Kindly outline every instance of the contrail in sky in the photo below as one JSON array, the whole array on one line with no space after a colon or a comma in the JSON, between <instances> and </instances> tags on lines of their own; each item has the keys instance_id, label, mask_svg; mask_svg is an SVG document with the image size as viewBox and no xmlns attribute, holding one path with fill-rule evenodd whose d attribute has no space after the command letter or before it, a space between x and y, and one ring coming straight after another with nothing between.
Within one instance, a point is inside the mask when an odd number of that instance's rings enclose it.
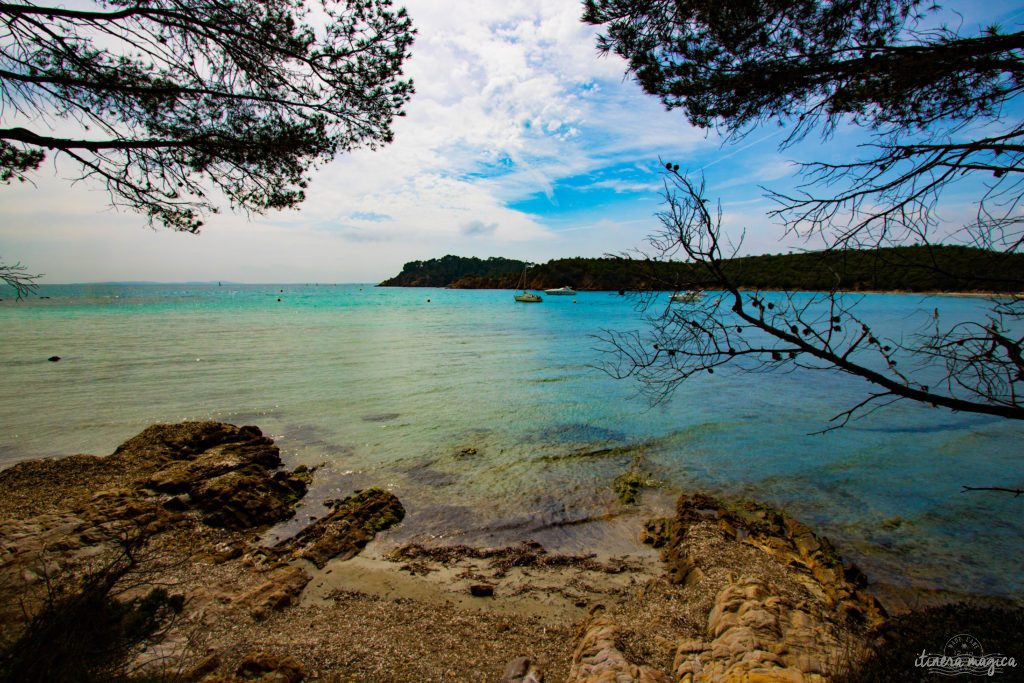
<instances>
[{"instance_id":1,"label":"contrail in sky","mask_svg":"<svg viewBox=\"0 0 1024 683\"><path fill-rule=\"evenodd\" d=\"M709 167L712 166L741 152L780 134L784 130L781 128L745 145L738 148L727 154L718 157L714 160L697 169L697 172L703 171Z\"/></svg>"}]
</instances>

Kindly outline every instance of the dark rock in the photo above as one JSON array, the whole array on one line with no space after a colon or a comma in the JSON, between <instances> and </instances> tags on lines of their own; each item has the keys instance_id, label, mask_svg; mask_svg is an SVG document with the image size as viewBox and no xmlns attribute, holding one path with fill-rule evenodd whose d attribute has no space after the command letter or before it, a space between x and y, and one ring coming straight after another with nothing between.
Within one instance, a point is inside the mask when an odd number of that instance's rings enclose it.
<instances>
[{"instance_id":1,"label":"dark rock","mask_svg":"<svg viewBox=\"0 0 1024 683\"><path fill-rule=\"evenodd\" d=\"M212 526L238 529L267 524L286 519L294 513L294 505L305 491L305 483L287 473L280 472L271 477L264 468L255 463L201 482L190 488L190 493L195 504L204 512L203 521Z\"/></svg>"},{"instance_id":2,"label":"dark rock","mask_svg":"<svg viewBox=\"0 0 1024 683\"><path fill-rule=\"evenodd\" d=\"M487 584L474 584L470 586L470 593L475 597L492 597L494 593L494 586Z\"/></svg>"},{"instance_id":3,"label":"dark rock","mask_svg":"<svg viewBox=\"0 0 1024 683\"><path fill-rule=\"evenodd\" d=\"M180 496L173 496L164 501L163 508L170 511L183 512L189 510L190 507L186 501Z\"/></svg>"},{"instance_id":4,"label":"dark rock","mask_svg":"<svg viewBox=\"0 0 1024 683\"><path fill-rule=\"evenodd\" d=\"M333 508L329 514L304 529L292 538L278 544L277 549L293 552L296 556L308 559L321 569L331 558L349 559L354 556L378 533L401 521L405 514L404 508L395 495L380 489L372 488L341 500L324 501Z\"/></svg>"},{"instance_id":5,"label":"dark rock","mask_svg":"<svg viewBox=\"0 0 1024 683\"><path fill-rule=\"evenodd\" d=\"M56 362L61 360L61 357L56 355L48 358L47 360L51 362Z\"/></svg>"},{"instance_id":6,"label":"dark rock","mask_svg":"<svg viewBox=\"0 0 1024 683\"><path fill-rule=\"evenodd\" d=\"M110 457L78 456L25 462L0 471L0 494L4 502L6 531L0 528L0 544L5 554L0 569L0 636L10 635L5 626L22 622L27 616L19 601L40 599L46 580L60 572L62 581L106 553L114 553L126 537L143 539L171 528L185 532L170 544L171 550L221 563L236 560L250 550L245 534L211 534L196 528L200 520L214 526L245 529L275 522L293 515L296 503L306 491L306 484L288 471L273 471L280 463L279 449L256 428L208 422L152 426L123 444ZM248 597L254 616L293 603L310 578L299 568L287 568L272 571L266 583ZM349 525L363 536L345 539L354 547L405 513L394 497L384 493L393 500L400 514L362 509L363 517ZM44 567L34 558L45 548L47 555ZM11 563L10 553L32 560Z\"/></svg>"},{"instance_id":7,"label":"dark rock","mask_svg":"<svg viewBox=\"0 0 1024 683\"><path fill-rule=\"evenodd\" d=\"M194 422L172 425L154 425L120 446L108 460L121 463L130 468L148 470L149 474L138 482L142 488L176 495L165 503L164 508L182 512L194 506L204 513L201 519L211 526L238 529L268 524L289 518L294 512L295 503L306 493L306 482L286 471L270 472L281 465L279 448L255 426L240 427L214 422Z\"/></svg>"},{"instance_id":8,"label":"dark rock","mask_svg":"<svg viewBox=\"0 0 1024 683\"><path fill-rule=\"evenodd\" d=\"M274 482L291 490L294 495L301 497L305 494L307 487L306 478L302 477L296 476L294 472L290 472L283 470L275 472L272 478Z\"/></svg>"},{"instance_id":9,"label":"dark rock","mask_svg":"<svg viewBox=\"0 0 1024 683\"><path fill-rule=\"evenodd\" d=\"M281 464L279 449L263 437L259 437L247 442L218 444L186 460L172 462L155 473L143 484L156 490L172 493L176 493L189 490L201 482L250 465L255 465L264 470L276 468Z\"/></svg>"},{"instance_id":10,"label":"dark rock","mask_svg":"<svg viewBox=\"0 0 1024 683\"><path fill-rule=\"evenodd\" d=\"M844 576L847 581L858 588L866 587L867 583L867 577L857 565L852 562L849 562L844 565Z\"/></svg>"},{"instance_id":11,"label":"dark rock","mask_svg":"<svg viewBox=\"0 0 1024 683\"><path fill-rule=\"evenodd\" d=\"M250 426L240 428L233 425L210 421L206 422L186 422L175 424L162 424L152 425L136 436L120 445L114 452L115 459L158 465L177 460L189 460L215 446L231 444L244 444L248 446L267 446L266 465L276 467L281 464L278 452L271 439L264 437L258 428Z\"/></svg>"}]
</instances>

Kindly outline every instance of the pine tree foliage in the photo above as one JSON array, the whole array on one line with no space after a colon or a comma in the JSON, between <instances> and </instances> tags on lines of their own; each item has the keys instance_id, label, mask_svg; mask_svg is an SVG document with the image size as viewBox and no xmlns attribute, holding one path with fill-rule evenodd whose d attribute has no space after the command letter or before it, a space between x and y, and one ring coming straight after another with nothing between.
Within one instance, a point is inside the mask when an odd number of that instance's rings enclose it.
<instances>
[{"instance_id":1,"label":"pine tree foliage","mask_svg":"<svg viewBox=\"0 0 1024 683\"><path fill-rule=\"evenodd\" d=\"M313 10L302 0L89 0L79 3L0 2L0 181L27 180L49 153L70 162L80 178L90 178L106 188L114 204L143 213L153 222L180 231L198 232L203 216L225 202L235 209L257 213L295 206L303 200L310 170L347 150L390 142L391 125L412 93L412 82L401 77L414 32L404 9L392 10L389 0L325 1Z\"/></svg>"}]
</instances>

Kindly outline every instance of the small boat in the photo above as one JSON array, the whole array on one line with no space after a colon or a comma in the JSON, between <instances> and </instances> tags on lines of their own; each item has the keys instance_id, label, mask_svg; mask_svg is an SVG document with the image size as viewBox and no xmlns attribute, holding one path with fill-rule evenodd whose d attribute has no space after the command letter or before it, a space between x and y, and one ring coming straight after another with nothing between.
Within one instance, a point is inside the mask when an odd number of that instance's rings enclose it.
<instances>
[{"instance_id":1,"label":"small boat","mask_svg":"<svg viewBox=\"0 0 1024 683\"><path fill-rule=\"evenodd\" d=\"M527 292L525 288L525 275L529 264L524 265L524 271L516 288L516 292L522 291L522 294L514 294L514 299L516 302L529 303L537 303L542 302L542 298L538 295Z\"/></svg>"},{"instance_id":2,"label":"small boat","mask_svg":"<svg viewBox=\"0 0 1024 683\"><path fill-rule=\"evenodd\" d=\"M670 295L670 301L677 303L695 303L700 301L703 297L705 293L698 291L686 291L682 292L674 293Z\"/></svg>"},{"instance_id":3,"label":"small boat","mask_svg":"<svg viewBox=\"0 0 1024 683\"><path fill-rule=\"evenodd\" d=\"M544 290L546 294L551 295L576 295L577 291L567 286L562 286L564 287L553 289L548 289Z\"/></svg>"}]
</instances>

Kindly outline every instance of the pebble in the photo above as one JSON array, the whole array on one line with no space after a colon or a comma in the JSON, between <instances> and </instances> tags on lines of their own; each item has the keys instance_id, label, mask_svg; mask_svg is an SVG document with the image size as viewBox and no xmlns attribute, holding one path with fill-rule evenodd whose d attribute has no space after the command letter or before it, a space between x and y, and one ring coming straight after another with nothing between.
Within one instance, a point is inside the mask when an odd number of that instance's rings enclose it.
<instances>
[{"instance_id":1,"label":"pebble","mask_svg":"<svg viewBox=\"0 0 1024 683\"><path fill-rule=\"evenodd\" d=\"M470 593L476 597L492 597L494 593L494 587L487 584L474 584L470 586Z\"/></svg>"}]
</instances>

